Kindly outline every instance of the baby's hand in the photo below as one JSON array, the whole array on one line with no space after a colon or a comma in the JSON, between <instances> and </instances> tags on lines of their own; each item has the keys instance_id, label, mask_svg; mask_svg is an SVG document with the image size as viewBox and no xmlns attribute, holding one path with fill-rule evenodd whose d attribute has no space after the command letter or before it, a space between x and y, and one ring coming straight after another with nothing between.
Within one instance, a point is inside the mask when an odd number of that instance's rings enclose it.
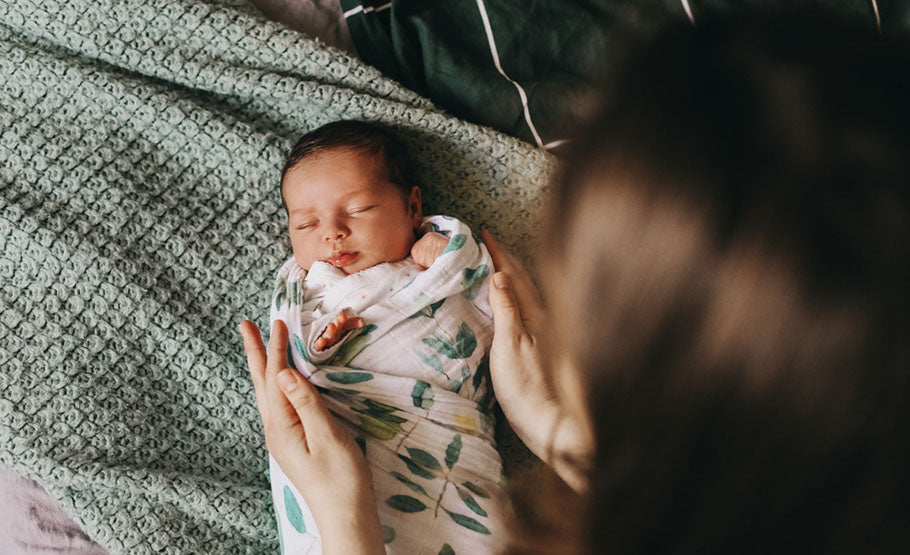
<instances>
[{"instance_id":1,"label":"baby's hand","mask_svg":"<svg viewBox=\"0 0 910 555\"><path fill-rule=\"evenodd\" d=\"M322 351L335 345L346 332L355 329L364 327L364 320L360 317L349 316L346 311L341 311L333 321L328 324L320 337L315 341L314 345L315 351Z\"/></svg>"},{"instance_id":2,"label":"baby's hand","mask_svg":"<svg viewBox=\"0 0 910 555\"><path fill-rule=\"evenodd\" d=\"M413 261L424 268L429 268L442 253L447 246L449 241L448 237L439 233L433 232L428 232L415 242L411 250L411 254Z\"/></svg>"}]
</instances>

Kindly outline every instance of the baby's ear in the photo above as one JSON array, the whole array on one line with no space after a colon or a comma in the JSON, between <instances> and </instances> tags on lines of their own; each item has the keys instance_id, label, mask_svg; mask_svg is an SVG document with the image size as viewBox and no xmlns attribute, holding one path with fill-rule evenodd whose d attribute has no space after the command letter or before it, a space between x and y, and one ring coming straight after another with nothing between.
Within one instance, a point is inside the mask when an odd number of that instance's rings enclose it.
<instances>
[{"instance_id":1,"label":"baby's ear","mask_svg":"<svg viewBox=\"0 0 910 555\"><path fill-rule=\"evenodd\" d=\"M421 192L418 186L413 186L410 192L407 203L408 213L412 221L412 227L416 230L420 226L422 219L422 201Z\"/></svg>"}]
</instances>

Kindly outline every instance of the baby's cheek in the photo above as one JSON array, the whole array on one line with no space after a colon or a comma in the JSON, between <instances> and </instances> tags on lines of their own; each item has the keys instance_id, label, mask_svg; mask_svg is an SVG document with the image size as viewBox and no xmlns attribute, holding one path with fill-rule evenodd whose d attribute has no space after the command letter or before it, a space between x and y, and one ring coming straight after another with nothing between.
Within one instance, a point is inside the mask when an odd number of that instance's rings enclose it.
<instances>
[{"instance_id":1,"label":"baby's cheek","mask_svg":"<svg viewBox=\"0 0 910 555\"><path fill-rule=\"evenodd\" d=\"M310 268L311 263L302 258L295 255L294 257L297 264L300 268L306 271L309 271L309 266Z\"/></svg>"},{"instance_id":2,"label":"baby's cheek","mask_svg":"<svg viewBox=\"0 0 910 555\"><path fill-rule=\"evenodd\" d=\"M298 265L303 269L309 271L310 267L316 258L301 240L295 240L292 238L291 242L293 255Z\"/></svg>"}]
</instances>

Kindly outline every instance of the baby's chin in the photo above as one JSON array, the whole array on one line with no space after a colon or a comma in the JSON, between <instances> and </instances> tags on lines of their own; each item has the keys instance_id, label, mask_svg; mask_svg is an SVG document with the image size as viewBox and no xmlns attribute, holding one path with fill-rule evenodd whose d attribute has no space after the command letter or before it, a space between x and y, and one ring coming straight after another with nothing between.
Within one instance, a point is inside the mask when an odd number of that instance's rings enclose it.
<instances>
[{"instance_id":1,"label":"baby's chin","mask_svg":"<svg viewBox=\"0 0 910 555\"><path fill-rule=\"evenodd\" d=\"M397 262L407 257L382 257L370 260L362 259L355 260L352 264L341 267L335 266L347 275L351 275L376 266L385 263Z\"/></svg>"},{"instance_id":2,"label":"baby's chin","mask_svg":"<svg viewBox=\"0 0 910 555\"><path fill-rule=\"evenodd\" d=\"M319 262L329 264L347 275L351 275L386 262L394 262L402 260L407 257L397 258L386 258L370 259L361 255L363 254L358 252L359 256L347 263L336 261L328 259L319 259L311 261L309 265L297 264L308 273L314 263Z\"/></svg>"}]
</instances>

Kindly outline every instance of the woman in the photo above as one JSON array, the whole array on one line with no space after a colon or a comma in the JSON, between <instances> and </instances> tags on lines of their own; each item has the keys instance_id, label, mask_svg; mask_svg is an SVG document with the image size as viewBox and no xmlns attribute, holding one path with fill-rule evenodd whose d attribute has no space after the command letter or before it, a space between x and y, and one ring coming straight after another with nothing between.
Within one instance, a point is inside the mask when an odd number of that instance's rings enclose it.
<instances>
[{"instance_id":1,"label":"woman","mask_svg":"<svg viewBox=\"0 0 910 555\"><path fill-rule=\"evenodd\" d=\"M701 22L695 29L672 25L636 39L612 62L602 110L567 161L554 187L541 261L548 311L525 270L485 234L497 271L490 297L496 328L490 369L495 391L506 416L526 444L563 479L535 483L533 493L517 487L513 502L516 526L509 552L706 553L780 552L891 553L910 549L910 445L906 440L910 378L910 111L903 105L910 96L907 46L814 13ZM383 553L368 472L354 443L336 426L310 385L283 371L286 331L277 326L267 353L253 324L241 324L268 446L318 515L326 553Z\"/></svg>"}]
</instances>

